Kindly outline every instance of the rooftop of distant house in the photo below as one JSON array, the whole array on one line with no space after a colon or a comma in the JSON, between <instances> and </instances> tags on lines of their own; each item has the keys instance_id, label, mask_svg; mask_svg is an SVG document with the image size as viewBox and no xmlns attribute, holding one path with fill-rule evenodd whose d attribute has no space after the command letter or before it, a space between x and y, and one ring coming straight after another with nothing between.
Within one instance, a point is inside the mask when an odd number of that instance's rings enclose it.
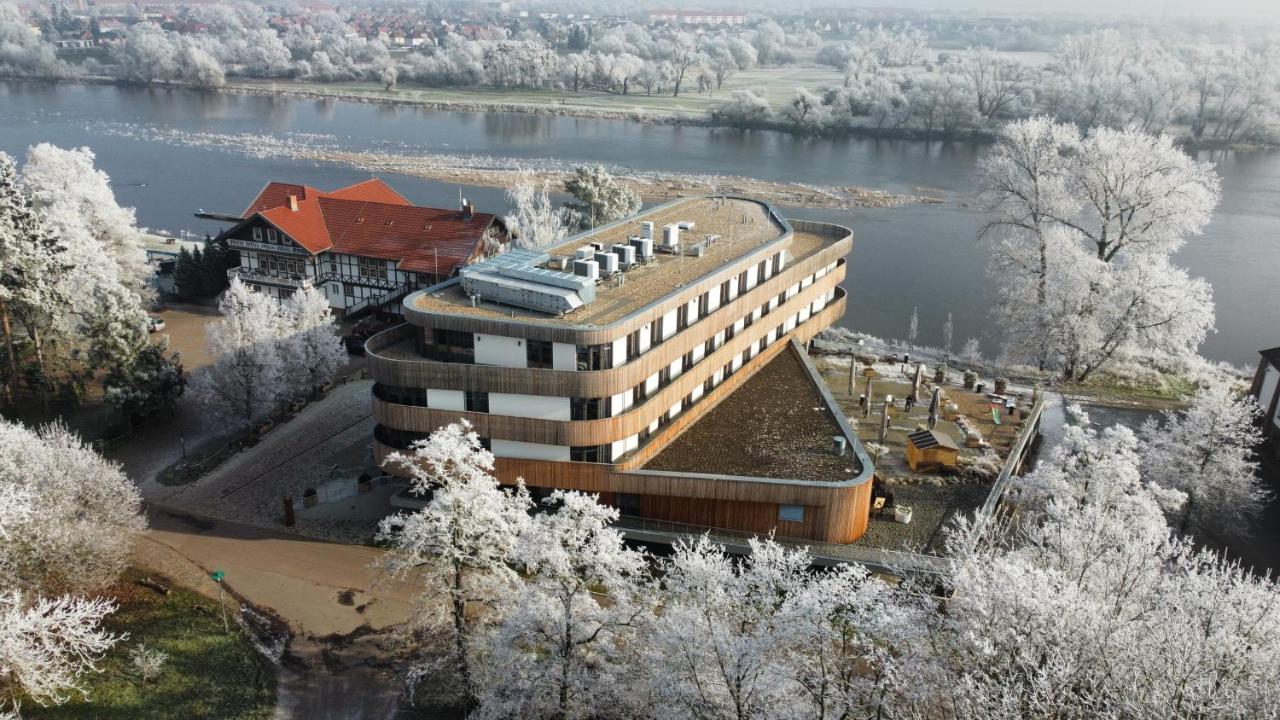
<instances>
[{"instance_id":1,"label":"rooftop of distant house","mask_svg":"<svg viewBox=\"0 0 1280 720\"><path fill-rule=\"evenodd\" d=\"M1271 364L1280 369L1280 347L1273 347L1275 348L1265 349L1260 351L1260 355Z\"/></svg>"},{"instance_id":2,"label":"rooftop of distant house","mask_svg":"<svg viewBox=\"0 0 1280 720\"><path fill-rule=\"evenodd\" d=\"M331 191L322 191L310 186L278 182L269 182L240 216L247 220L259 215L311 253L331 252L398 261L402 270L444 275L475 257L481 246L485 232L494 223L494 214L416 206L378 178Z\"/></svg>"},{"instance_id":3,"label":"rooftop of distant house","mask_svg":"<svg viewBox=\"0 0 1280 720\"><path fill-rule=\"evenodd\" d=\"M569 325L602 325L615 322L718 270L724 265L785 237L789 230L764 202L738 198L700 197L670 202L626 219L577 236L546 250L553 262L558 258L573 258L577 249L596 241L606 248L628 243L629 238L642 235L641 222L652 222L655 249L667 224L693 223L692 229L681 231L681 254L656 252L652 260L600 281L594 289L594 300L562 316L480 299L474 306L460 284L419 292L406 299L408 306L424 312L473 316L478 318L513 319L531 323ZM832 237L796 230L788 249L788 264L808 256L835 241ZM694 244L703 245L700 257L690 253Z\"/></svg>"},{"instance_id":4,"label":"rooftop of distant house","mask_svg":"<svg viewBox=\"0 0 1280 720\"><path fill-rule=\"evenodd\" d=\"M850 447L841 456L834 453L834 438L847 435L833 413L837 411L822 393L799 353L790 343L739 388L691 426L643 467L643 471L664 471L820 482L840 482L859 477L863 465Z\"/></svg>"}]
</instances>

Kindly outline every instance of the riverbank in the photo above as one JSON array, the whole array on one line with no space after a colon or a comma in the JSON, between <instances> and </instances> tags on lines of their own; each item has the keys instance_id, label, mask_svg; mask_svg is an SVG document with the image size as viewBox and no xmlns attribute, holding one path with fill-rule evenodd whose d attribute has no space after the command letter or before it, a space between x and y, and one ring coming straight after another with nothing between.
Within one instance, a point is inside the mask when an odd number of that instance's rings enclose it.
<instances>
[{"instance_id":1,"label":"riverbank","mask_svg":"<svg viewBox=\"0 0 1280 720\"><path fill-rule=\"evenodd\" d=\"M341 164L376 174L399 174L452 184L505 189L532 175L536 180L549 182L554 191L561 191L575 164L550 158L535 159L440 153L427 150L383 151L355 150L343 146L336 137L311 134L269 135L242 133L187 132L156 125L102 123L96 128L107 134L172 145L222 150L258 157ZM637 192L646 202L654 203L695 195L724 194L748 196L782 206L821 209L890 208L917 203L940 203L944 201L936 195L909 195L847 185L825 185L765 180L740 176L639 171L620 166L606 166L620 182Z\"/></svg>"},{"instance_id":2,"label":"riverbank","mask_svg":"<svg viewBox=\"0 0 1280 720\"><path fill-rule=\"evenodd\" d=\"M842 82L841 74L821 66L788 68L763 68L736 75L721 90L688 93L680 97L634 93L625 95L589 90L570 92L562 90L475 87L467 88L441 88L407 82L390 89L378 82L352 81L317 83L291 78L264 79L236 78L215 89L181 81L156 81L144 87L182 89L229 94L382 104L436 111L479 113L507 113L602 120L621 120L650 124L716 128L734 131L762 130L800 136L933 142L992 143L998 128L977 128L947 132L916 127L882 127L869 124L823 128L797 125L774 119L761 120L747 127L715 118L712 109L730 98L733 91L747 89L766 99L775 108L784 106L798 87L838 87ZM1225 143L1211 139L1195 139L1184 125L1175 141L1189 152L1209 150L1255 151L1276 149L1276 145L1252 142ZM0 80L52 83L80 83L139 87L138 83L109 76L95 75L55 78L0 74Z\"/></svg>"}]
</instances>

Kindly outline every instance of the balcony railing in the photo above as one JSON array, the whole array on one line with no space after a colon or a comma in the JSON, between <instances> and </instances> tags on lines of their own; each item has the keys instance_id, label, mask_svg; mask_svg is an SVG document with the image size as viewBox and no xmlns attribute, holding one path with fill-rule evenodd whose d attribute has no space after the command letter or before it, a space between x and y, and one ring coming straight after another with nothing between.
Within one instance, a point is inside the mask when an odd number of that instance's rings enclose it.
<instances>
[{"instance_id":1,"label":"balcony railing","mask_svg":"<svg viewBox=\"0 0 1280 720\"><path fill-rule=\"evenodd\" d=\"M228 278L239 278L243 281L296 288L306 288L314 285L314 278L300 275L280 275L243 267L227 269Z\"/></svg>"},{"instance_id":2,"label":"balcony railing","mask_svg":"<svg viewBox=\"0 0 1280 720\"><path fill-rule=\"evenodd\" d=\"M232 247L273 253L294 254L306 256L311 255L308 251L300 247L293 245L265 243L234 238L227 238L228 245Z\"/></svg>"}]
</instances>

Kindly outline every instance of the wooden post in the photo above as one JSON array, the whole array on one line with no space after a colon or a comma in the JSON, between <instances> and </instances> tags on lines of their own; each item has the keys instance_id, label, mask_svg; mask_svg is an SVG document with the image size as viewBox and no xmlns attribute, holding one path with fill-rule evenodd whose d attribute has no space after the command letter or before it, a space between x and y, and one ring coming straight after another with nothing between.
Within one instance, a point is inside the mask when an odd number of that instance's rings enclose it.
<instances>
[{"instance_id":1,"label":"wooden post","mask_svg":"<svg viewBox=\"0 0 1280 720\"><path fill-rule=\"evenodd\" d=\"M855 378L856 374L857 360L856 356L852 355L850 357L850 362L848 384L848 391L851 396L855 394L856 388L856 382Z\"/></svg>"},{"instance_id":2,"label":"wooden post","mask_svg":"<svg viewBox=\"0 0 1280 720\"><path fill-rule=\"evenodd\" d=\"M295 523L295 517L292 496L286 495L283 496L284 524L287 527L292 527Z\"/></svg>"}]
</instances>

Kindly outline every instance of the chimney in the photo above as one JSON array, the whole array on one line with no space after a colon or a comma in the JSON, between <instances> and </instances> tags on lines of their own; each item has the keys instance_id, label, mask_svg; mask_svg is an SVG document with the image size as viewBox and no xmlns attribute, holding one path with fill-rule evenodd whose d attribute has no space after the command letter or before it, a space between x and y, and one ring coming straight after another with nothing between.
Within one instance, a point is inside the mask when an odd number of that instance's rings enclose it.
<instances>
[{"instance_id":1,"label":"chimney","mask_svg":"<svg viewBox=\"0 0 1280 720\"><path fill-rule=\"evenodd\" d=\"M469 220L473 218L473 207L468 200L464 199L462 206L462 216L464 220Z\"/></svg>"},{"instance_id":2,"label":"chimney","mask_svg":"<svg viewBox=\"0 0 1280 720\"><path fill-rule=\"evenodd\" d=\"M288 203L290 210L294 212L298 211L298 199L297 195L288 195Z\"/></svg>"}]
</instances>

